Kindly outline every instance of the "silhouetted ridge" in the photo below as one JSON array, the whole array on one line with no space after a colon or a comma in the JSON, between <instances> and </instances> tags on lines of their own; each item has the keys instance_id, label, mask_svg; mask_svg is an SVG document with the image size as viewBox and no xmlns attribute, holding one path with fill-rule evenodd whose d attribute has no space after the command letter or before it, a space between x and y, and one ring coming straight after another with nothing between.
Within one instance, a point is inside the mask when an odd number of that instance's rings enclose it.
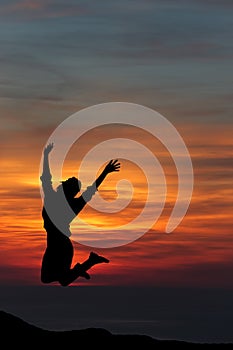
<instances>
[{"instance_id":1,"label":"silhouetted ridge","mask_svg":"<svg viewBox=\"0 0 233 350\"><path fill-rule=\"evenodd\" d=\"M45 332L47 331L40 328L30 324L26 322L20 318L9 313L2 311L0 311L0 325L1 333L9 331L13 333L17 332L29 332L27 331L34 332Z\"/></svg>"},{"instance_id":2,"label":"silhouetted ridge","mask_svg":"<svg viewBox=\"0 0 233 350\"><path fill-rule=\"evenodd\" d=\"M4 311L0 311L0 323L1 341L8 347L17 345L17 347L32 348L36 345L37 346L49 347L51 343L54 346L75 346L75 348L88 345L101 346L101 349L108 349L122 346L139 347L144 349L142 350L163 348L164 349L170 346L176 346L179 348L186 348L209 347L232 346L233 344L212 344L192 343L180 341L166 340L158 340L146 335L135 335L113 334L106 329L98 328L88 328L79 330L63 331L54 331L46 330L36 326L32 325L18 317Z\"/></svg>"}]
</instances>

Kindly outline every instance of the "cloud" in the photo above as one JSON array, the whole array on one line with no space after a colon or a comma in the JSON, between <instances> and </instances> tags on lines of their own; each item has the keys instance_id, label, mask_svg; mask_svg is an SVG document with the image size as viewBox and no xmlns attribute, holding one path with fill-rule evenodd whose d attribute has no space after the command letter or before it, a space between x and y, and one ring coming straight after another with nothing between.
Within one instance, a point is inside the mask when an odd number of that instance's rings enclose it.
<instances>
[{"instance_id":1,"label":"cloud","mask_svg":"<svg viewBox=\"0 0 233 350\"><path fill-rule=\"evenodd\" d=\"M78 4L73 1L65 1L67 2L51 0L47 1L43 0L19 0L17 1L11 1L11 4L6 3L1 5L0 9L2 14L13 17L27 19L53 18L57 18L71 16L78 16L81 14L85 13L85 6Z\"/></svg>"}]
</instances>

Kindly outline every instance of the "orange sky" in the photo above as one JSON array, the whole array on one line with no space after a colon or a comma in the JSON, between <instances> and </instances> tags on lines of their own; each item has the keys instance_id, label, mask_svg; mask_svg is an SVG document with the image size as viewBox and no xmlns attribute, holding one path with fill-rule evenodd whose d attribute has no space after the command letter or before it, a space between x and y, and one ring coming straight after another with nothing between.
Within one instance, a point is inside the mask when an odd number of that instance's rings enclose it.
<instances>
[{"instance_id":1,"label":"orange sky","mask_svg":"<svg viewBox=\"0 0 233 350\"><path fill-rule=\"evenodd\" d=\"M232 130L225 125L192 124L176 126L187 145L193 162L194 178L194 191L188 212L176 230L170 234L163 233L174 202L177 189L177 178L175 169L170 156L159 142L149 136L135 134L132 129L121 126L121 138L130 134L151 149L160 161L165 171L168 188L166 204L161 216L152 229L137 241L125 246L107 249L94 249L109 258L111 262L108 266L99 266L93 269L91 284L130 284L220 286L233 287L231 278L233 241L232 236ZM47 128L38 132L28 134L23 130L11 131L11 138L5 139L1 154L2 176L1 194L2 198L1 223L2 230L1 241L1 283L17 284L40 284L39 272L42 255L45 248L46 238L41 219L41 199L39 189L39 166L42 149L51 130ZM128 161L122 160L121 172L108 177L101 186L99 192L106 200L114 198L116 182L123 177L131 181L134 187L133 201L121 213L108 215L99 213L88 205L79 216L93 225L114 227L128 222L141 212L145 201L147 189L145 177L139 169ZM80 160L87 150L104 139L104 135L112 136L116 131L114 127L102 130L98 128L79 140L70 151L64 165L64 177L72 175L78 169ZM75 260L81 261L86 258L91 248L75 243ZM93 167L93 175L99 169ZM79 279L78 284L87 283Z\"/></svg>"},{"instance_id":2,"label":"orange sky","mask_svg":"<svg viewBox=\"0 0 233 350\"><path fill-rule=\"evenodd\" d=\"M97 128L83 136L71 148L64 165L63 177L76 175L83 156L95 145L109 138L130 137L151 150L158 159L166 176L167 188L167 199L162 214L152 228L138 240L122 247L94 249L110 258L111 264L96 267L89 282L79 280L77 283L120 285L118 284L174 286L214 286L233 287L232 274L233 223L232 212L232 158L232 25L231 6L229 1L196 1L188 0L184 2L175 1L136 1L133 6L124 1L83 2L79 4L73 1L44 1L14 0L0 4L1 28L0 32L1 52L0 110L1 116L0 154L1 166L1 255L0 260L1 284L40 284L40 263L46 244L46 238L41 217L42 204L40 195L39 168L43 148L52 132L69 116L84 108L111 101L136 103L159 112L173 124L184 140L192 159L194 174L194 188L191 202L186 215L176 229L170 235L164 232L176 198L177 188L177 173L171 156L162 144L152 136L129 127L116 126ZM98 191L103 198L110 201L116 199L116 185L119 179L127 178L134 187L133 198L129 205L119 213L104 215L87 205L79 217L108 230L128 222L140 213L144 206L147 194L146 175L133 163L121 158L122 166L120 173L109 176ZM88 231L77 221L72 226L77 230L75 246L75 260L82 261L88 254L91 248L81 244L81 239ZM95 174L102 165L96 159L86 168L87 174ZM158 190L157 204L161 203L161 185L154 180ZM116 149L112 158L118 157ZM82 179L85 189L85 173ZM129 192L124 192L125 199ZM128 234L122 230L123 236Z\"/></svg>"}]
</instances>

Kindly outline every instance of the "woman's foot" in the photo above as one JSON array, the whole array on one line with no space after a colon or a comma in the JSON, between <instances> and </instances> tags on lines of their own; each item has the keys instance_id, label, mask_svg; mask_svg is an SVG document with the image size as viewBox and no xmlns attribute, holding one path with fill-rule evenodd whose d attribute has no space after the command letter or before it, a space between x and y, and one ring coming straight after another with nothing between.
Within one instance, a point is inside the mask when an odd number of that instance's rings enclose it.
<instances>
[{"instance_id":1,"label":"woman's foot","mask_svg":"<svg viewBox=\"0 0 233 350\"><path fill-rule=\"evenodd\" d=\"M93 252L91 252L89 256L89 260L92 264L105 263L109 263L109 260L104 257L97 254Z\"/></svg>"},{"instance_id":2,"label":"woman's foot","mask_svg":"<svg viewBox=\"0 0 233 350\"><path fill-rule=\"evenodd\" d=\"M90 275L83 269L81 264L79 263L78 262L75 266L75 268L78 272L80 277L84 277L86 279L90 279Z\"/></svg>"}]
</instances>

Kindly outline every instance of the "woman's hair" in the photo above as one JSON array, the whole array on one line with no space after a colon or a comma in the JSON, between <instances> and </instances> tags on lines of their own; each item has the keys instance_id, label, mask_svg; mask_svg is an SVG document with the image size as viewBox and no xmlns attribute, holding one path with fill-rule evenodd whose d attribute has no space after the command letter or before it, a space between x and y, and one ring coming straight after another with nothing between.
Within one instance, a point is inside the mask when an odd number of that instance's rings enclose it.
<instances>
[{"instance_id":1,"label":"woman's hair","mask_svg":"<svg viewBox=\"0 0 233 350\"><path fill-rule=\"evenodd\" d=\"M62 187L64 192L66 196L71 197L75 197L80 190L81 188L81 181L75 177L71 177L64 181L61 181Z\"/></svg>"}]
</instances>

